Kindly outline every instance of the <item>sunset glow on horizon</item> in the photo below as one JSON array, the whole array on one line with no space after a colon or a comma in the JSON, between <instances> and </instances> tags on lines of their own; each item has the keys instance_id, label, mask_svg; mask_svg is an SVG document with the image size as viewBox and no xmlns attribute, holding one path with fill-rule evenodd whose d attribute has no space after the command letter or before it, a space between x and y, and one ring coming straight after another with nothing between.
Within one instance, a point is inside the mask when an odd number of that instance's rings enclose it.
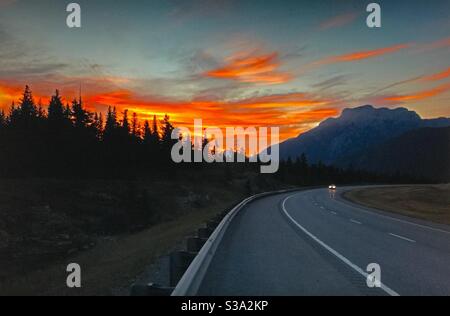
<instances>
[{"instance_id":1,"label":"sunset glow on horizon","mask_svg":"<svg viewBox=\"0 0 450 316\"><path fill-rule=\"evenodd\" d=\"M130 1L126 3L110 3L102 0L78 1L83 9L83 27L78 30L68 29L65 24L65 5L53 0L45 0L39 3L28 0L0 0L0 107L8 112L13 102L18 103L25 85L31 86L36 103L40 101L45 109L55 89L59 89L66 104L79 96L80 87L85 106L91 111L106 113L109 106L116 107L119 113L127 109L143 120L151 120L155 114L159 119L168 113L175 126L192 126L194 119L202 119L206 126L228 127L239 126L245 127L280 126L280 140L293 137L315 126L326 118L338 116L343 108L371 104L377 107L406 107L425 117L450 116L450 63L449 2L439 0L432 7L418 1L380 1L383 11L383 27L378 30L369 29L365 23L365 2L348 1L328 6L307 1L247 1L231 0L209 1L202 0L182 1ZM423 17L410 19L412 12L423 12Z\"/></svg>"}]
</instances>

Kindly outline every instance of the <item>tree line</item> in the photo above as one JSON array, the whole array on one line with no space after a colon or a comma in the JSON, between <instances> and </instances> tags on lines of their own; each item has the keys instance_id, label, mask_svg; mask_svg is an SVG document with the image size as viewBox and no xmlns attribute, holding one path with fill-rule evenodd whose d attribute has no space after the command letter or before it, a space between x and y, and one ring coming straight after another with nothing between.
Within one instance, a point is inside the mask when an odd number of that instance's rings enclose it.
<instances>
[{"instance_id":1,"label":"tree line","mask_svg":"<svg viewBox=\"0 0 450 316\"><path fill-rule=\"evenodd\" d=\"M146 120L142 126L135 112L130 117L128 109L118 114L115 107L109 107L105 117L100 113L88 111L84 105L81 96L66 105L57 89L51 97L46 111L40 101L36 105L30 87L26 86L18 105L12 104L7 114L4 110L0 110L0 176L9 177L38 176L43 177L72 176L113 177L126 174L137 167L148 167L166 165L170 162L167 157L173 144L171 134L174 128L167 114L161 121L154 115L151 121Z\"/></svg>"},{"instance_id":2,"label":"tree line","mask_svg":"<svg viewBox=\"0 0 450 316\"><path fill-rule=\"evenodd\" d=\"M167 175L176 176L177 172L188 169L220 171L216 175L226 181L245 171L259 173L259 164L217 164L197 163L177 165L173 163L170 154L172 147L176 141L171 138L174 127L167 114L159 121L155 114L152 120L141 123L136 113L129 114L128 110L118 113L115 107L110 106L105 116L101 113L88 111L84 105L81 96L68 104L63 104L63 99L57 89L45 109L41 102L35 103L31 89L27 85L18 105L12 104L8 113L0 110L0 177L34 177L133 178L150 175ZM266 178L297 185L312 185L329 183L394 182L417 182L417 179L407 179L398 175L388 177L384 175L371 174L363 171L349 169L345 170L320 163L308 164L307 156L303 155L294 161L290 160L280 162L280 171L274 175L267 175ZM204 139L201 147L206 146L208 140Z\"/></svg>"},{"instance_id":3,"label":"tree line","mask_svg":"<svg viewBox=\"0 0 450 316\"><path fill-rule=\"evenodd\" d=\"M380 174L356 169L351 166L347 169L326 165L320 161L315 164L308 162L307 155L303 154L295 160L290 158L280 163L280 172L275 176L282 182L302 186L307 186L329 184L371 184L380 183L389 184L412 183L429 183L429 179L423 179L398 173L394 174Z\"/></svg>"}]
</instances>

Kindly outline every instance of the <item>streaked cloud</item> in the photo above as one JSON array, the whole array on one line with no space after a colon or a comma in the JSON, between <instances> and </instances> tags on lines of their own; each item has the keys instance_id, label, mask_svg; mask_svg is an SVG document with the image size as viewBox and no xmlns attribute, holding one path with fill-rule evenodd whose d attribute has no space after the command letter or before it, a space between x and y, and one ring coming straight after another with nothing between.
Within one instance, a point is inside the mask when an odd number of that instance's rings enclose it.
<instances>
[{"instance_id":1,"label":"streaked cloud","mask_svg":"<svg viewBox=\"0 0 450 316\"><path fill-rule=\"evenodd\" d=\"M442 80L448 78L450 75L450 68L447 68L447 69L440 72L429 75L422 75L412 78L407 79L392 83L377 90L373 93L371 94L373 95L392 88L403 85L411 83L424 82L430 82Z\"/></svg>"},{"instance_id":2,"label":"streaked cloud","mask_svg":"<svg viewBox=\"0 0 450 316\"><path fill-rule=\"evenodd\" d=\"M341 27L349 24L353 22L357 19L360 14L356 12L346 12L348 13L341 14L323 21L319 26L319 30L323 31L326 30Z\"/></svg>"},{"instance_id":3,"label":"streaked cloud","mask_svg":"<svg viewBox=\"0 0 450 316\"><path fill-rule=\"evenodd\" d=\"M412 93L403 95L397 95L385 97L382 99L385 101L390 101L401 102L414 101L421 100L433 97L444 93L450 90L450 84L444 84L432 89Z\"/></svg>"},{"instance_id":4,"label":"streaked cloud","mask_svg":"<svg viewBox=\"0 0 450 316\"><path fill-rule=\"evenodd\" d=\"M286 110L293 109L297 109L303 107L322 106L326 105L331 104L334 100L322 98L315 98L311 95L302 93L290 93L286 94L278 94L259 97L252 98L240 101L233 103L241 108L248 108L246 109L256 108L261 109L276 108L280 109L285 108Z\"/></svg>"},{"instance_id":5,"label":"streaked cloud","mask_svg":"<svg viewBox=\"0 0 450 316\"><path fill-rule=\"evenodd\" d=\"M281 63L279 59L279 54L275 52L268 54L263 54L255 52L240 52L227 58L224 65L216 69L210 70L203 75L212 78L234 80L247 83L265 84L269 85L285 83L291 80L292 76L288 73L279 70Z\"/></svg>"},{"instance_id":6,"label":"streaked cloud","mask_svg":"<svg viewBox=\"0 0 450 316\"><path fill-rule=\"evenodd\" d=\"M423 76L420 76L416 77L392 83L379 89L372 93L372 95L375 94L379 93L386 90L399 86L409 83L415 82L423 78Z\"/></svg>"},{"instance_id":7,"label":"streaked cloud","mask_svg":"<svg viewBox=\"0 0 450 316\"><path fill-rule=\"evenodd\" d=\"M350 62L368 59L388 54L395 53L399 51L410 47L410 44L401 44L372 50L359 51L346 54L328 57L313 63L312 66L318 66L337 63Z\"/></svg>"},{"instance_id":8,"label":"streaked cloud","mask_svg":"<svg viewBox=\"0 0 450 316\"><path fill-rule=\"evenodd\" d=\"M315 88L319 89L319 91L324 91L322 90L330 89L334 87L343 85L347 83L348 75L337 75L330 78L324 80L320 82L313 84L312 87Z\"/></svg>"},{"instance_id":9,"label":"streaked cloud","mask_svg":"<svg viewBox=\"0 0 450 316\"><path fill-rule=\"evenodd\" d=\"M424 76L419 80L424 81L437 81L442 80L449 77L450 75L450 67L445 70L441 72L437 73L428 76Z\"/></svg>"}]
</instances>

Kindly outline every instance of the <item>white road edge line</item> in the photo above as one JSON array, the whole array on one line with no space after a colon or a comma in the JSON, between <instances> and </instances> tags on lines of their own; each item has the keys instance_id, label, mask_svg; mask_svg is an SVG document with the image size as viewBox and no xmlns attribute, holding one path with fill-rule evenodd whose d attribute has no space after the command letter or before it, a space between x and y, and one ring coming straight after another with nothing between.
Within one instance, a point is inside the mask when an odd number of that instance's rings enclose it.
<instances>
[{"instance_id":1,"label":"white road edge line","mask_svg":"<svg viewBox=\"0 0 450 316\"><path fill-rule=\"evenodd\" d=\"M387 215L378 213L375 211L371 211L360 208L358 211L366 213L372 215L385 218L402 223L430 230L447 234L450 234L450 231L429 226L416 223L401 219L397 218ZM337 199L334 200L338 202L345 205L354 208L357 204L344 200L344 201Z\"/></svg>"},{"instance_id":2,"label":"white road edge line","mask_svg":"<svg viewBox=\"0 0 450 316\"><path fill-rule=\"evenodd\" d=\"M288 212L285 205L287 200L294 196L295 194L287 197L283 200L282 204L282 208L285 214L292 222L294 224L307 235L316 242L347 265L357 272L365 278L369 276L366 272L356 265L351 262L351 261L329 246L307 230L296 221ZM381 282L381 289L385 291L388 295L393 296L400 296L399 294Z\"/></svg>"},{"instance_id":3,"label":"white road edge line","mask_svg":"<svg viewBox=\"0 0 450 316\"><path fill-rule=\"evenodd\" d=\"M391 233L388 234L390 235L397 238L413 243L416 243L416 241L402 236Z\"/></svg>"},{"instance_id":4,"label":"white road edge line","mask_svg":"<svg viewBox=\"0 0 450 316\"><path fill-rule=\"evenodd\" d=\"M356 224L361 225L362 225L362 223L356 220L352 219L350 219L350 221Z\"/></svg>"}]
</instances>

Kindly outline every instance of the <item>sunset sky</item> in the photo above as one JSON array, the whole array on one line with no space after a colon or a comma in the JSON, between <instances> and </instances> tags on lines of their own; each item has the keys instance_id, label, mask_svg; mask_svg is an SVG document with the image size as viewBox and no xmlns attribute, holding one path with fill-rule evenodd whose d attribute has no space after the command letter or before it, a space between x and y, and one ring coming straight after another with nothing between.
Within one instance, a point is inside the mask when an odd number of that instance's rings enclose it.
<instances>
[{"instance_id":1,"label":"sunset sky","mask_svg":"<svg viewBox=\"0 0 450 316\"><path fill-rule=\"evenodd\" d=\"M79 85L88 109L105 112L109 104L121 111L126 108L144 118L168 113L177 125L192 125L194 118L202 118L206 126L281 126L281 140L296 135L312 127L325 118L338 115L342 108L370 104L389 107L404 106L416 111L423 117L450 116L450 4L449 0L417 1L378 1L382 8L382 29L369 29L366 25L366 6L372 1L232 0L166 0L136 1L77 0L82 9L82 28L70 30L66 25L66 5L72 1L52 0L0 0L0 107L7 109L13 100L17 102L25 84L30 84L37 101L40 97L44 105L57 87L67 101L78 95Z\"/></svg>"}]
</instances>

